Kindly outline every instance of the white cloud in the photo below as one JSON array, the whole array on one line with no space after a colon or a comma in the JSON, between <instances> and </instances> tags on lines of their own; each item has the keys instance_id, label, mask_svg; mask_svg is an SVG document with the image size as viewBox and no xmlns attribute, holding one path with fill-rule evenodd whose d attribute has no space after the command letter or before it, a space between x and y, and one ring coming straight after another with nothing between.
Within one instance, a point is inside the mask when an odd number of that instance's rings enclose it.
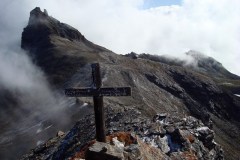
<instances>
[{"instance_id":1,"label":"white cloud","mask_svg":"<svg viewBox=\"0 0 240 160\"><path fill-rule=\"evenodd\" d=\"M99 1L93 0L71 0L67 1L59 0L44 0L40 1L34 0L26 0L20 1L25 5L18 5L18 1L16 0L7 6L4 12L7 12L7 17L12 17L9 23L14 23L14 25L19 26L28 20L28 15L30 10L37 6L47 9L50 15L75 27L91 41L108 48L118 53L126 53L133 51L141 53L144 52L154 54L168 54L177 56L190 49L197 50L215 58L231 71L240 75L240 67L238 67L240 56L240 35L239 31L240 25L239 17L240 13L240 0L183 0L182 5L163 6L146 10L141 10L144 0L103 0ZM18 32L14 32L20 35L22 30L18 27ZM2 5L7 5L7 1Z\"/></svg>"}]
</instances>

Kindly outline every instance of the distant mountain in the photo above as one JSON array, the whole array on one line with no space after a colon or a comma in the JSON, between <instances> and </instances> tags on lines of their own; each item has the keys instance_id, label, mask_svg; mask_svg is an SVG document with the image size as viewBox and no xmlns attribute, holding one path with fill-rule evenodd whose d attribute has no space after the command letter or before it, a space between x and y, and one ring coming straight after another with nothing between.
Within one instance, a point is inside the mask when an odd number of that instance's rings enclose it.
<instances>
[{"instance_id":1,"label":"distant mountain","mask_svg":"<svg viewBox=\"0 0 240 160\"><path fill-rule=\"evenodd\" d=\"M225 88L220 84L231 81L235 84L240 83L239 77L230 73L218 62L212 58L201 55L192 50L187 53L195 62L195 68L187 64L183 61L159 56L154 56L145 54L139 55L134 54L125 56L118 55L107 49L92 43L85 38L79 31L68 25L60 22L47 14L47 12L42 12L39 8L35 8L30 14L29 22L22 34L22 48L26 50L33 60L46 74L53 87L60 89L67 87L85 87L90 86L92 81L90 64L96 62L100 63L103 82L103 86L132 86L132 97L124 97L104 98L104 103L107 108L114 108L116 114L120 110L132 108L147 118L150 118L158 113L164 113L181 118L188 116L192 116L202 121L204 125L215 131L215 141L223 147L224 153L226 159L236 159L240 156L239 152L240 144L240 99L230 92L229 88ZM78 98L83 103L92 103L91 100L84 98ZM76 114L89 114L87 113L79 112ZM107 129L113 129L111 125Z\"/></svg>"},{"instance_id":2,"label":"distant mountain","mask_svg":"<svg viewBox=\"0 0 240 160\"><path fill-rule=\"evenodd\" d=\"M126 56L134 58L134 54L135 56L135 57L147 59L154 61L159 62L170 65L179 66L187 68L190 68L194 70L205 74L214 78L218 78L233 79L239 80L240 78L240 77L234 74L233 74L224 68L221 63L214 59L215 58L209 57L207 56L202 53L195 51L191 50L185 53L186 56L185 59L175 58L177 57L172 57L165 55L160 56L156 55L144 54L139 54L139 55L132 53L126 55Z\"/></svg>"},{"instance_id":3,"label":"distant mountain","mask_svg":"<svg viewBox=\"0 0 240 160\"><path fill-rule=\"evenodd\" d=\"M133 52L130 53L125 55L126 57L130 57L134 59L140 58L147 59L153 61L163 63L172 66L178 66L186 68L207 76L212 78L217 84L228 91L230 91L235 94L240 93L240 82L239 84L240 77L230 72L219 62L213 58L207 56L202 53L195 51L191 50L185 53L185 57L183 58L172 57L167 55L158 55L144 54L146 53L141 54L137 54Z\"/></svg>"},{"instance_id":4,"label":"distant mountain","mask_svg":"<svg viewBox=\"0 0 240 160\"><path fill-rule=\"evenodd\" d=\"M236 75L231 73L223 67L221 63L214 59L214 58L206 56L201 53L194 51L190 50L192 51L187 52L186 55L191 56L196 64L197 68L199 71L204 73L204 72L209 75L212 75L214 77L224 78L235 79L240 79L240 77Z\"/></svg>"}]
</instances>

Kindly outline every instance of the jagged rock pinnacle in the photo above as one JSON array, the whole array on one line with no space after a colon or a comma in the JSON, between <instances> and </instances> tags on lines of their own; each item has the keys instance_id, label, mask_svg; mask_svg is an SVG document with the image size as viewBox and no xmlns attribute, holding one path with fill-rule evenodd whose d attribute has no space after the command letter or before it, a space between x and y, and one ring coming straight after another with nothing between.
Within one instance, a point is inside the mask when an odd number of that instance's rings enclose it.
<instances>
[{"instance_id":1,"label":"jagged rock pinnacle","mask_svg":"<svg viewBox=\"0 0 240 160\"><path fill-rule=\"evenodd\" d=\"M48 16L47 10L45 8L43 13L40 8L41 7L37 7L30 12L30 16L28 24L29 25L37 24L35 23L40 21L38 20L42 20L47 18Z\"/></svg>"},{"instance_id":2,"label":"jagged rock pinnacle","mask_svg":"<svg viewBox=\"0 0 240 160\"><path fill-rule=\"evenodd\" d=\"M76 29L67 24L61 22L48 14L47 10L41 11L40 7L36 7L30 12L30 16L28 24L24 29L22 33L22 37L21 46L24 50L27 50L29 54L34 60L45 72L50 74L58 72L66 73L67 75L74 72L75 68L76 69L80 67L78 66L83 64L78 62L86 63L82 59L82 51L96 52L106 51L106 49L100 46L96 45L89 41ZM60 66L73 66L71 65L72 62L80 64L78 65L74 64L74 67L69 67L69 71L66 71L66 68L57 70ZM54 84L61 81L59 78L53 78ZM63 58L65 54L72 55L67 58ZM59 59L58 63L56 63L56 57L60 58ZM66 50L64 54L59 50ZM64 73L64 75L60 77L67 77Z\"/></svg>"},{"instance_id":3,"label":"jagged rock pinnacle","mask_svg":"<svg viewBox=\"0 0 240 160\"><path fill-rule=\"evenodd\" d=\"M44 49L49 49L56 45L52 44L60 39L59 38L69 41L73 42L74 41L79 43L83 43L83 45L91 49L93 48L99 51L107 50L101 47L94 44L86 39L78 30L67 24L63 23L49 15L46 9L42 12L40 8L41 7L37 7L31 11L30 14L28 25L24 28L24 30L22 34L22 42L21 46L23 49L30 50L34 49L34 52L39 49L41 51Z\"/></svg>"},{"instance_id":4,"label":"jagged rock pinnacle","mask_svg":"<svg viewBox=\"0 0 240 160\"><path fill-rule=\"evenodd\" d=\"M46 9L44 9L44 15L45 13L48 17L48 13Z\"/></svg>"},{"instance_id":5,"label":"jagged rock pinnacle","mask_svg":"<svg viewBox=\"0 0 240 160\"><path fill-rule=\"evenodd\" d=\"M42 13L41 8L37 7L31 11L29 20L28 25L24 30L22 34L22 48L26 49L39 48L43 48L52 47L53 45L50 38L52 36L56 36L67 39L71 41L85 41L85 37L76 29L66 24L62 23L56 19L48 15L46 8Z\"/></svg>"}]
</instances>

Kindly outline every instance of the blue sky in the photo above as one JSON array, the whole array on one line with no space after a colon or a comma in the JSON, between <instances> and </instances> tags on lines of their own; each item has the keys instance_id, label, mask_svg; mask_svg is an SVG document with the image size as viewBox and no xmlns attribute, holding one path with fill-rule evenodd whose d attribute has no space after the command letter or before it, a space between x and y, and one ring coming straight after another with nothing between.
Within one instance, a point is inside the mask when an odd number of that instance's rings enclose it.
<instances>
[{"instance_id":1,"label":"blue sky","mask_svg":"<svg viewBox=\"0 0 240 160\"><path fill-rule=\"evenodd\" d=\"M182 1L183 0L145 0L144 3L143 9L154 8L154 7L163 6L176 5L180 5Z\"/></svg>"}]
</instances>

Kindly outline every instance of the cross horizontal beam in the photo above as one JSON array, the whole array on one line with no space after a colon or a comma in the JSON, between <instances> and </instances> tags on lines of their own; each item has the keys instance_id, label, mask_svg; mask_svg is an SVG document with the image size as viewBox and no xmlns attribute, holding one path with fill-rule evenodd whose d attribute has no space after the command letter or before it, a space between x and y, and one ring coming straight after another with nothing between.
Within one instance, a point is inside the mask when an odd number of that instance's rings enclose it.
<instances>
[{"instance_id":1,"label":"cross horizontal beam","mask_svg":"<svg viewBox=\"0 0 240 160\"><path fill-rule=\"evenodd\" d=\"M111 87L104 87L102 88L95 89L93 88L73 88L65 89L65 95L67 95L69 97L84 97L101 96L131 96L131 87L115 87L117 88Z\"/></svg>"}]
</instances>

